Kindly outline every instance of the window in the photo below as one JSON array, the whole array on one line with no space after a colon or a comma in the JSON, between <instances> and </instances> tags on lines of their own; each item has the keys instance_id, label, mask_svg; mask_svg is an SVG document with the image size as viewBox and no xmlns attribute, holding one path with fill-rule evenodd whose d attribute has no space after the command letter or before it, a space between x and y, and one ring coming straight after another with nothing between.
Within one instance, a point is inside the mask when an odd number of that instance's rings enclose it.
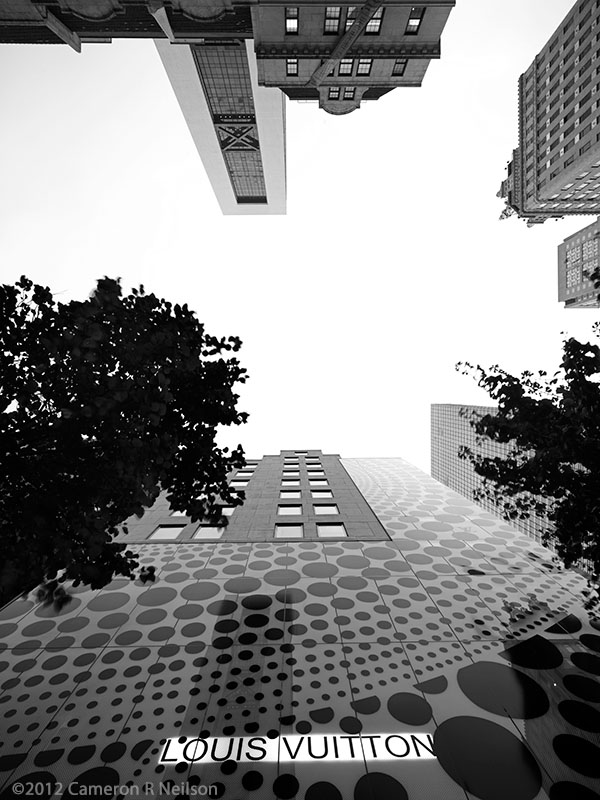
<instances>
[{"instance_id":1,"label":"window","mask_svg":"<svg viewBox=\"0 0 600 800\"><path fill-rule=\"evenodd\" d=\"M318 479L316 480L309 480L309 484L311 487L328 486L327 480L324 480Z\"/></svg>"},{"instance_id":2,"label":"window","mask_svg":"<svg viewBox=\"0 0 600 800\"><path fill-rule=\"evenodd\" d=\"M286 58L286 76L298 76L298 58Z\"/></svg>"},{"instance_id":3,"label":"window","mask_svg":"<svg viewBox=\"0 0 600 800\"><path fill-rule=\"evenodd\" d=\"M283 479L282 482L282 488L299 487L300 485L300 481L296 479Z\"/></svg>"},{"instance_id":4,"label":"window","mask_svg":"<svg viewBox=\"0 0 600 800\"><path fill-rule=\"evenodd\" d=\"M347 533L344 524L317 524L317 534L319 538L334 538L347 537Z\"/></svg>"},{"instance_id":5,"label":"window","mask_svg":"<svg viewBox=\"0 0 600 800\"><path fill-rule=\"evenodd\" d=\"M235 480L230 483L230 487L233 488L243 488L247 487L248 483L247 481L241 481Z\"/></svg>"},{"instance_id":6,"label":"window","mask_svg":"<svg viewBox=\"0 0 600 800\"><path fill-rule=\"evenodd\" d=\"M355 96L355 87L344 87L343 98L345 100L353 100ZM324 475L324 473L319 473L315 472L314 475Z\"/></svg>"},{"instance_id":7,"label":"window","mask_svg":"<svg viewBox=\"0 0 600 800\"><path fill-rule=\"evenodd\" d=\"M288 500L293 499L301 499L301 490L293 490L289 491L285 490L281 490L279 495L280 499L284 499Z\"/></svg>"},{"instance_id":8,"label":"window","mask_svg":"<svg viewBox=\"0 0 600 800\"><path fill-rule=\"evenodd\" d=\"M159 525L150 536L149 539L168 540L175 540L183 530L185 526L181 525Z\"/></svg>"},{"instance_id":9,"label":"window","mask_svg":"<svg viewBox=\"0 0 600 800\"><path fill-rule=\"evenodd\" d=\"M425 7L421 6L416 6L411 9L405 32L405 35L417 35L425 13Z\"/></svg>"},{"instance_id":10,"label":"window","mask_svg":"<svg viewBox=\"0 0 600 800\"><path fill-rule=\"evenodd\" d=\"M360 58L358 61L357 75L368 76L370 73L373 61L373 58Z\"/></svg>"},{"instance_id":11,"label":"window","mask_svg":"<svg viewBox=\"0 0 600 800\"><path fill-rule=\"evenodd\" d=\"M352 75L354 60L350 58L344 58L340 60L339 71L339 76L346 75Z\"/></svg>"},{"instance_id":12,"label":"window","mask_svg":"<svg viewBox=\"0 0 600 800\"><path fill-rule=\"evenodd\" d=\"M288 478L297 478L301 477L299 471L295 470L296 471L284 471L283 474L283 478L287 479Z\"/></svg>"},{"instance_id":13,"label":"window","mask_svg":"<svg viewBox=\"0 0 600 800\"><path fill-rule=\"evenodd\" d=\"M294 525L288 524L279 524L275 526L275 538L302 538L304 533L303 525L299 524Z\"/></svg>"},{"instance_id":14,"label":"window","mask_svg":"<svg viewBox=\"0 0 600 800\"><path fill-rule=\"evenodd\" d=\"M309 479L319 477L325 477L325 472L319 469L307 469ZM346 99L346 93L348 90L346 87L344 90L344 99ZM353 87L351 91L354 91Z\"/></svg>"},{"instance_id":15,"label":"window","mask_svg":"<svg viewBox=\"0 0 600 800\"><path fill-rule=\"evenodd\" d=\"M380 7L373 15L367 24L364 32L368 35L379 35L384 11L384 7Z\"/></svg>"},{"instance_id":16,"label":"window","mask_svg":"<svg viewBox=\"0 0 600 800\"><path fill-rule=\"evenodd\" d=\"M201 526L196 532L193 537L194 540L199 540L220 539L225 528L213 526Z\"/></svg>"},{"instance_id":17,"label":"window","mask_svg":"<svg viewBox=\"0 0 600 800\"><path fill-rule=\"evenodd\" d=\"M339 514L339 510L337 504L323 505L314 505L314 511L315 515L335 515Z\"/></svg>"},{"instance_id":18,"label":"window","mask_svg":"<svg viewBox=\"0 0 600 800\"><path fill-rule=\"evenodd\" d=\"M328 99L331 100L339 100L340 94L340 88L338 87L330 87L329 90L328 95Z\"/></svg>"},{"instance_id":19,"label":"window","mask_svg":"<svg viewBox=\"0 0 600 800\"><path fill-rule=\"evenodd\" d=\"M314 499L324 499L333 498L333 494L331 490L327 489L328 490L315 490L311 491L311 497Z\"/></svg>"},{"instance_id":20,"label":"window","mask_svg":"<svg viewBox=\"0 0 600 800\"><path fill-rule=\"evenodd\" d=\"M232 516L235 510L235 507L231 506L222 506L221 511L222 515L227 517Z\"/></svg>"},{"instance_id":21,"label":"window","mask_svg":"<svg viewBox=\"0 0 600 800\"><path fill-rule=\"evenodd\" d=\"M170 512L170 516L175 517L184 517L186 516L184 512L174 510Z\"/></svg>"},{"instance_id":22,"label":"window","mask_svg":"<svg viewBox=\"0 0 600 800\"><path fill-rule=\"evenodd\" d=\"M285 30L286 34L298 34L299 24L299 7L289 7L285 9Z\"/></svg>"},{"instance_id":23,"label":"window","mask_svg":"<svg viewBox=\"0 0 600 800\"><path fill-rule=\"evenodd\" d=\"M345 28L347 31L352 26L356 18L357 14L357 7L349 7L347 11L346 21Z\"/></svg>"},{"instance_id":24,"label":"window","mask_svg":"<svg viewBox=\"0 0 600 800\"><path fill-rule=\"evenodd\" d=\"M392 76L403 76L405 72L408 61L408 59L402 58L395 60L392 72Z\"/></svg>"},{"instance_id":25,"label":"window","mask_svg":"<svg viewBox=\"0 0 600 800\"><path fill-rule=\"evenodd\" d=\"M341 7L326 7L325 17L324 34L329 35L336 35L339 31L341 12Z\"/></svg>"},{"instance_id":26,"label":"window","mask_svg":"<svg viewBox=\"0 0 600 800\"><path fill-rule=\"evenodd\" d=\"M281 516L288 515L302 515L302 505L278 505L278 509L277 513Z\"/></svg>"}]
</instances>

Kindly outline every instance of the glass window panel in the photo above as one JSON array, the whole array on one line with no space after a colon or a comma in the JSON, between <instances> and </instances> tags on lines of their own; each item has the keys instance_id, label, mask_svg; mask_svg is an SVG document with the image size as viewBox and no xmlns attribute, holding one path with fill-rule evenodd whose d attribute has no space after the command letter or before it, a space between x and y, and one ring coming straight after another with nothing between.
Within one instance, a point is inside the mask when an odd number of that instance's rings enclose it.
<instances>
[{"instance_id":1,"label":"glass window panel","mask_svg":"<svg viewBox=\"0 0 600 800\"><path fill-rule=\"evenodd\" d=\"M310 492L313 499L322 499L333 498L333 494L331 490L314 490Z\"/></svg>"},{"instance_id":2,"label":"glass window panel","mask_svg":"<svg viewBox=\"0 0 600 800\"><path fill-rule=\"evenodd\" d=\"M303 525L300 524L296 525L288 525L283 524L275 526L275 538L303 538Z\"/></svg>"},{"instance_id":3,"label":"glass window panel","mask_svg":"<svg viewBox=\"0 0 600 800\"><path fill-rule=\"evenodd\" d=\"M173 540L177 538L183 530L185 526L159 525L151 535L149 538L152 539Z\"/></svg>"},{"instance_id":4,"label":"glass window panel","mask_svg":"<svg viewBox=\"0 0 600 800\"><path fill-rule=\"evenodd\" d=\"M298 480L290 480L284 479L283 478L282 483L283 488L300 486L300 481Z\"/></svg>"},{"instance_id":5,"label":"glass window panel","mask_svg":"<svg viewBox=\"0 0 600 800\"><path fill-rule=\"evenodd\" d=\"M302 505L278 505L278 515L302 515Z\"/></svg>"},{"instance_id":6,"label":"glass window panel","mask_svg":"<svg viewBox=\"0 0 600 800\"><path fill-rule=\"evenodd\" d=\"M194 540L198 540L217 539L221 538L225 528L213 526L201 526L196 532L193 537Z\"/></svg>"},{"instance_id":7,"label":"glass window panel","mask_svg":"<svg viewBox=\"0 0 600 800\"><path fill-rule=\"evenodd\" d=\"M332 504L328 505L314 505L314 513L317 515L335 515L339 514L339 510L336 504Z\"/></svg>"},{"instance_id":8,"label":"glass window panel","mask_svg":"<svg viewBox=\"0 0 600 800\"><path fill-rule=\"evenodd\" d=\"M316 479L318 480L310 480L308 484L312 487L324 486L328 486L328 484L327 480L322 480Z\"/></svg>"},{"instance_id":9,"label":"glass window panel","mask_svg":"<svg viewBox=\"0 0 600 800\"><path fill-rule=\"evenodd\" d=\"M347 533L344 525L340 523L338 524L317 524L317 535L321 538L332 538L347 537Z\"/></svg>"},{"instance_id":10,"label":"glass window panel","mask_svg":"<svg viewBox=\"0 0 600 800\"><path fill-rule=\"evenodd\" d=\"M301 499L301 491L285 491L285 490L280 492L280 499Z\"/></svg>"}]
</instances>

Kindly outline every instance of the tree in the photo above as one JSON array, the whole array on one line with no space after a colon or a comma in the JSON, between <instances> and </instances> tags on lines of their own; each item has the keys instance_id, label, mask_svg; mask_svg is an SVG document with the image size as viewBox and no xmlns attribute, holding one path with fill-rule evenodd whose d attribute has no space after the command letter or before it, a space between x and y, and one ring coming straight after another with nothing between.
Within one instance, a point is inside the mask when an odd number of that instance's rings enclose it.
<instances>
[{"instance_id":1,"label":"tree","mask_svg":"<svg viewBox=\"0 0 600 800\"><path fill-rule=\"evenodd\" d=\"M544 534L545 542L554 545L557 554L567 567L585 562L596 585L600 568L600 346L571 339L563 341L563 356L559 370L550 377L544 372L524 372L519 379L496 366L488 370L465 363L456 364L458 369L473 376L498 404L497 414L487 414L470 420L477 434L508 446L504 457L485 457L469 448L461 448L461 457L468 459L483 481L479 496L488 498L500 508L507 519L525 518L534 512L547 517L549 524ZM593 333L600 335L597 323Z\"/></svg>"},{"instance_id":2,"label":"tree","mask_svg":"<svg viewBox=\"0 0 600 800\"><path fill-rule=\"evenodd\" d=\"M244 423L248 415L236 409L235 383L246 381L246 372L235 357L222 357L223 353L239 351L242 342L236 337L218 339L208 334L187 305L173 305L139 288L124 297L118 280L103 278L87 301L56 303L49 290L22 277L15 285L0 286L0 475L0 597L6 600L20 591L60 577L101 589L116 575L131 577L138 561L125 544L113 541L122 523L132 515L141 516L164 489L173 508L189 515L193 522L204 517L214 523L220 519L217 500L238 506L242 501L228 490L227 472L245 463L242 447L220 449L216 443L217 426Z\"/></svg>"}]
</instances>

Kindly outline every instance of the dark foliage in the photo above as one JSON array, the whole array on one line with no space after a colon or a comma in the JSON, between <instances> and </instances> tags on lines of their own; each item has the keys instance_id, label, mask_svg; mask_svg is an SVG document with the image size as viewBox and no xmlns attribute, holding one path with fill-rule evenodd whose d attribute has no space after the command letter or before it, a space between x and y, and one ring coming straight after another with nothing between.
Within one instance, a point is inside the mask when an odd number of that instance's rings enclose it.
<instances>
[{"instance_id":1,"label":"dark foliage","mask_svg":"<svg viewBox=\"0 0 600 800\"><path fill-rule=\"evenodd\" d=\"M597 344L580 342L572 338L563 342L563 357L559 370L554 374L524 372L520 377L512 376L496 366L489 370L462 363L456 366L466 374L471 374L498 404L498 414L482 416L471 420L477 434L505 445L507 450L505 457L488 458L468 448L462 448L461 457L470 460L476 471L484 480L479 496L489 498L502 510L506 519L525 518L535 513L545 516L549 522L545 535L546 542L552 544L566 566L583 565L597 578L600 571L600 350Z\"/></svg>"},{"instance_id":2,"label":"dark foliage","mask_svg":"<svg viewBox=\"0 0 600 800\"><path fill-rule=\"evenodd\" d=\"M137 561L124 544L113 541L122 523L132 515L141 516L164 489L174 509L188 514L193 521L204 517L214 522L221 518L214 502L241 503L227 487L227 472L245 463L241 446L231 452L216 445L217 426L245 423L247 415L237 411L234 385L247 379L236 358L221 354L238 351L242 343L236 338L218 339L205 334L203 326L186 306L173 305L139 289L124 297L118 280L102 278L88 301L56 303L49 290L23 278L15 285L0 286L0 538L0 599L5 600L40 583L53 587L45 599L57 593L52 581L68 579L100 589L116 575L132 577Z\"/></svg>"}]
</instances>

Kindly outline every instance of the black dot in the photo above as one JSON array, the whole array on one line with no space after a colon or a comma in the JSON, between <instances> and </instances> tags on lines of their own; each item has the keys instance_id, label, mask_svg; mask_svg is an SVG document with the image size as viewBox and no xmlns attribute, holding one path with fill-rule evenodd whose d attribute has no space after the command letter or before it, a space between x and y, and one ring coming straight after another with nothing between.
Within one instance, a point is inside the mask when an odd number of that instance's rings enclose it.
<instances>
[{"instance_id":1,"label":"black dot","mask_svg":"<svg viewBox=\"0 0 600 800\"><path fill-rule=\"evenodd\" d=\"M428 702L423 698L418 695L407 693L398 693L391 696L388 700L387 707L389 712L394 718L400 722L413 725L423 725L429 722L432 716L432 709Z\"/></svg>"},{"instance_id":2,"label":"black dot","mask_svg":"<svg viewBox=\"0 0 600 800\"><path fill-rule=\"evenodd\" d=\"M288 800L296 795L299 789L299 783L295 776L290 774L282 774L276 778L273 784L273 791L276 797L282 800Z\"/></svg>"},{"instance_id":3,"label":"black dot","mask_svg":"<svg viewBox=\"0 0 600 800\"><path fill-rule=\"evenodd\" d=\"M594 732L600 732L600 712L591 706L578 701L566 700L559 703L558 710L565 720L571 724L583 730Z\"/></svg>"},{"instance_id":4,"label":"black dot","mask_svg":"<svg viewBox=\"0 0 600 800\"><path fill-rule=\"evenodd\" d=\"M555 752L558 756L567 766L583 775L596 778L600 777L600 749L586 739L568 734L560 734L554 738L552 743Z\"/></svg>"},{"instance_id":5,"label":"black dot","mask_svg":"<svg viewBox=\"0 0 600 800\"><path fill-rule=\"evenodd\" d=\"M583 653L575 653L571 655L571 661L576 667L586 672L596 675L600 675L600 657L589 653L581 652Z\"/></svg>"},{"instance_id":6,"label":"black dot","mask_svg":"<svg viewBox=\"0 0 600 800\"><path fill-rule=\"evenodd\" d=\"M242 784L243 788L249 791L253 791L258 789L262 786L263 782L263 776L259 772L255 771L249 771L243 775L242 780Z\"/></svg>"},{"instance_id":7,"label":"black dot","mask_svg":"<svg viewBox=\"0 0 600 800\"><path fill-rule=\"evenodd\" d=\"M544 715L549 707L549 702L546 694L536 681L517 670L497 663L482 661L460 669L457 675L459 686L467 697L479 707L499 715L527 719Z\"/></svg>"},{"instance_id":8,"label":"black dot","mask_svg":"<svg viewBox=\"0 0 600 800\"><path fill-rule=\"evenodd\" d=\"M550 789L549 794L550 800L600 800L600 796L585 786L568 781L562 781L553 785Z\"/></svg>"},{"instance_id":9,"label":"black dot","mask_svg":"<svg viewBox=\"0 0 600 800\"><path fill-rule=\"evenodd\" d=\"M532 800L538 793L542 784L541 772L535 759L519 738L495 723L479 718L464 716L443 721L434 734L434 749L440 765L465 790L483 800ZM477 753L477 759L473 758L473 753Z\"/></svg>"},{"instance_id":10,"label":"black dot","mask_svg":"<svg viewBox=\"0 0 600 800\"><path fill-rule=\"evenodd\" d=\"M305 796L305 800L343 800L342 795L337 787L329 782L323 781L311 785L307 790Z\"/></svg>"},{"instance_id":11,"label":"black dot","mask_svg":"<svg viewBox=\"0 0 600 800\"><path fill-rule=\"evenodd\" d=\"M395 779L387 774L372 772L363 775L358 781L355 786L354 793L354 800L368 800L390 798L394 800L408 800L408 795L404 787Z\"/></svg>"},{"instance_id":12,"label":"black dot","mask_svg":"<svg viewBox=\"0 0 600 800\"><path fill-rule=\"evenodd\" d=\"M565 676L563 680L564 685L567 690L578 697L593 702L600 702L600 683L592 679L583 676L570 674Z\"/></svg>"}]
</instances>

